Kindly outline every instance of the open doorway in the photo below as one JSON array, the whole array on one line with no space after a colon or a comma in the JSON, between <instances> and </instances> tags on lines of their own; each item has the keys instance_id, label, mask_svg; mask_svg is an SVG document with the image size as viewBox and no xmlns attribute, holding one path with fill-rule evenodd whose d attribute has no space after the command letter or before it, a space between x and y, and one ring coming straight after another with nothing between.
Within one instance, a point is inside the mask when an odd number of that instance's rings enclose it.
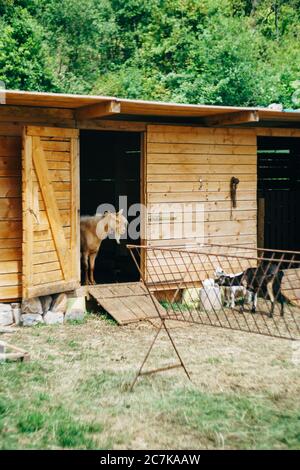
<instances>
[{"instance_id":1,"label":"open doorway","mask_svg":"<svg viewBox=\"0 0 300 470\"><path fill-rule=\"evenodd\" d=\"M80 132L80 191L81 215L95 215L100 204L112 204L117 212L119 208L119 196L126 196L128 209L132 204L140 203L141 199L140 181L141 167L141 146L142 134L134 132L96 131L85 130ZM139 280L139 273L131 258L130 254L126 247L127 243L139 244L140 240L130 238L128 234L126 239L121 239L120 245L113 239L105 239L102 243L95 263L95 279L97 284L121 282L133 282ZM126 214L129 224L134 217Z\"/></svg>"},{"instance_id":2,"label":"open doorway","mask_svg":"<svg viewBox=\"0 0 300 470\"><path fill-rule=\"evenodd\" d=\"M260 137L257 142L258 146L258 246L266 248L282 250L300 251L300 220L299 216L300 196L300 138L270 137Z\"/></svg>"}]
</instances>

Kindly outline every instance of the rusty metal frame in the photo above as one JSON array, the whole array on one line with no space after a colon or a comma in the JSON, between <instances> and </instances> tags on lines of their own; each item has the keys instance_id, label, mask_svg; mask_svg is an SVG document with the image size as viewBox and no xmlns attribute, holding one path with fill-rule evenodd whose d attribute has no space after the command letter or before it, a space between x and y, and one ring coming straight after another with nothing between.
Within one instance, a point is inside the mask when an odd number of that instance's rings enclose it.
<instances>
[{"instance_id":1,"label":"rusty metal frame","mask_svg":"<svg viewBox=\"0 0 300 470\"><path fill-rule=\"evenodd\" d=\"M300 307L300 299L296 306L296 317L294 313L295 305L289 306L289 316L287 321L280 309L280 318L278 313L274 314L275 305L282 293L281 286L275 294L272 286L274 300L272 301L266 288L270 278L273 283L279 271L286 269L295 269L297 285L290 286L290 278L288 278L289 286L289 292L298 292L297 300L300 292L300 252L296 252L248 247L237 245L226 245L211 244L207 245L198 245L188 248L160 246L134 245L126 245L140 274L143 283L152 301L160 322L159 326L142 363L131 386L132 391L139 377L176 368L182 368L190 380L190 376L169 330L166 320L175 320L259 334L284 339L300 339L300 308L298 316L298 307ZM210 309L185 309L185 304L175 301L182 289L193 287L200 288L203 282L200 278L196 280L199 270L207 276L217 262L228 266L232 274L236 267L252 267L252 285L247 286L248 293L252 292L252 303L254 307L254 292L260 295L260 306L259 315L249 315L244 306L244 298L240 309L223 305L217 310L210 300ZM178 363L150 370L143 369L159 336L163 330L166 334L178 359ZM161 286L176 291L172 298L170 310L168 306L165 316L160 313L154 294L155 290L160 290ZM139 260L144 250L145 269L141 269ZM154 253L152 261L147 254L148 250ZM150 272L148 269L147 258L150 262ZM282 308L282 296L280 302Z\"/></svg>"},{"instance_id":2,"label":"rusty metal frame","mask_svg":"<svg viewBox=\"0 0 300 470\"><path fill-rule=\"evenodd\" d=\"M153 339L142 363L130 387L130 391L132 391L137 381L140 376L151 375L160 372L176 368L183 368L184 371L189 380L191 380L188 372L172 337L168 328L164 316L163 318L155 300L154 295L150 290L146 281L143 271L140 266L136 258L133 253L133 249L129 249L130 253L135 264L139 272L140 272L141 278L145 286L153 304L156 310L161 323ZM163 329L166 333L168 338L179 361L179 363L163 367L145 371L143 369L157 340L159 335Z\"/></svg>"}]
</instances>

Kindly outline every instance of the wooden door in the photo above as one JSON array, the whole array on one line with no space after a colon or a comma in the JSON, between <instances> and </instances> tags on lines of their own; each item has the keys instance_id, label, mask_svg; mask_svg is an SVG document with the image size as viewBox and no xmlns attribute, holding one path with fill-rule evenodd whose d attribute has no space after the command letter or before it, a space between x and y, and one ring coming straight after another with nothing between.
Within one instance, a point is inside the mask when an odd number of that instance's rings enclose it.
<instances>
[{"instance_id":1,"label":"wooden door","mask_svg":"<svg viewBox=\"0 0 300 470\"><path fill-rule=\"evenodd\" d=\"M23 251L22 292L23 298L28 298L71 290L80 285L80 245L79 214L79 167L78 144L78 130L46 127L29 126L24 128L23 141L22 195L23 213Z\"/></svg>"}]
</instances>

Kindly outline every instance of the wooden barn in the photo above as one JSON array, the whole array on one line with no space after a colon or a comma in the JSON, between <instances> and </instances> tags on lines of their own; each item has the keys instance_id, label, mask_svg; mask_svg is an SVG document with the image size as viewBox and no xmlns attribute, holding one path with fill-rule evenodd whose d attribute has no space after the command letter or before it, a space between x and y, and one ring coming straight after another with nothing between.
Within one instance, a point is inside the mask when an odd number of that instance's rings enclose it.
<instances>
[{"instance_id":1,"label":"wooden barn","mask_svg":"<svg viewBox=\"0 0 300 470\"><path fill-rule=\"evenodd\" d=\"M118 207L118 196L126 195L129 205L141 203L147 205L147 216L142 214L140 239L123 241L120 246L111 240L104 240L97 264L96 279L99 284L135 282L140 278L126 248L126 242L143 243L152 246L180 246L194 243L194 234L186 230L183 239L174 231L164 231L164 214L158 213L157 208L162 203L191 203L191 218L196 203L203 203L204 231L206 243L237 244L252 247L260 246L299 250L300 154L300 112L282 112L269 109L261 109L179 104L130 100L98 96L84 96L14 91L1 92L0 123L0 302L72 290L81 285L79 214L94 214L99 204L106 202ZM238 178L237 194L237 207L233 209L230 185L232 177ZM181 223L174 210L172 225Z\"/></svg>"}]
</instances>

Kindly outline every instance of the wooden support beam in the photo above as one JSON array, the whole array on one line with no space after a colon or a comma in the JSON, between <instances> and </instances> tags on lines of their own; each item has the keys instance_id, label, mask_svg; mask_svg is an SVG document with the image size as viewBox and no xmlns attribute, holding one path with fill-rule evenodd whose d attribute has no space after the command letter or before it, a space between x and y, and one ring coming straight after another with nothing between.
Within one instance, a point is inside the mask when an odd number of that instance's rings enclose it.
<instances>
[{"instance_id":1,"label":"wooden support beam","mask_svg":"<svg viewBox=\"0 0 300 470\"><path fill-rule=\"evenodd\" d=\"M245 124L259 121L259 115L257 111L241 111L239 112L234 112L230 113L218 114L208 117L204 118L203 121L204 124L209 127L219 127L235 125Z\"/></svg>"},{"instance_id":2,"label":"wooden support beam","mask_svg":"<svg viewBox=\"0 0 300 470\"><path fill-rule=\"evenodd\" d=\"M24 106L16 106L0 105L0 122L7 122L11 123L22 122L30 123L36 122L53 123L58 125L61 124L67 124L71 125L74 121L74 111L70 109L52 108L43 107L43 108L38 107Z\"/></svg>"},{"instance_id":3,"label":"wooden support beam","mask_svg":"<svg viewBox=\"0 0 300 470\"><path fill-rule=\"evenodd\" d=\"M99 103L82 107L77 109L75 113L76 119L79 120L94 119L112 115L121 113L121 103L112 99L111 101Z\"/></svg>"},{"instance_id":4,"label":"wooden support beam","mask_svg":"<svg viewBox=\"0 0 300 470\"><path fill-rule=\"evenodd\" d=\"M102 130L115 131L138 132L145 132L147 127L146 122L125 121L121 120L120 121L108 120L92 119L94 120L83 120L77 121L77 128L79 129ZM0 135L1 133L1 125L0 127Z\"/></svg>"}]
</instances>

